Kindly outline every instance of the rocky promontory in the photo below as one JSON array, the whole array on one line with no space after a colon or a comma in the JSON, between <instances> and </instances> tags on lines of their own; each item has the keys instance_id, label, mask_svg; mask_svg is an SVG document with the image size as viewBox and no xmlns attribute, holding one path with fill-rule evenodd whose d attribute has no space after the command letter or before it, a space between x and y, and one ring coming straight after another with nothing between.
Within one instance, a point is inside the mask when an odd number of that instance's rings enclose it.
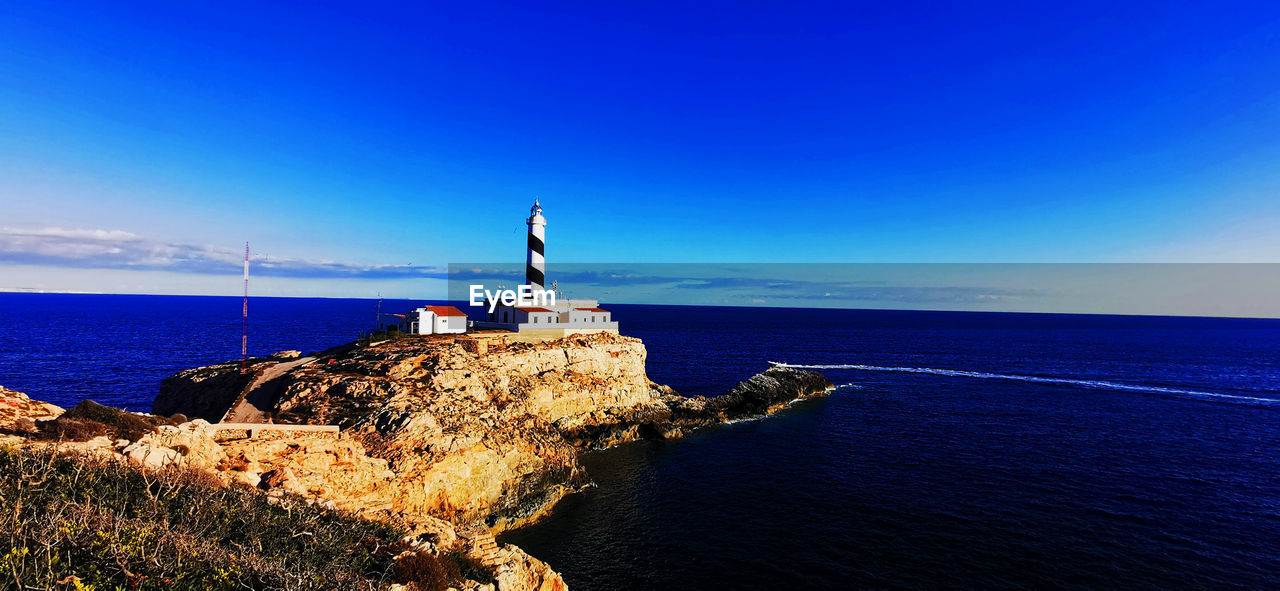
<instances>
[{"instance_id":1,"label":"rocky promontory","mask_svg":"<svg viewBox=\"0 0 1280 591\"><path fill-rule=\"evenodd\" d=\"M378 494L394 511L441 518L456 523L482 523L496 531L524 522L590 481L578 461L580 451L644 437L673 437L695 427L770 412L793 400L825 393L832 384L819 374L775 367L743 382L719 398L685 397L649 380L645 371L646 351L641 340L607 333L530 343L482 333L477 335L410 337L304 357L289 356L254 360L245 376L272 376L255 390L253 381L242 376L238 362L183 371L165 381L153 407L156 414L183 413L215 422L237 402L256 399L257 411L277 424L336 425L371 457L386 461L394 476Z\"/></svg>"},{"instance_id":2,"label":"rocky promontory","mask_svg":"<svg viewBox=\"0 0 1280 591\"><path fill-rule=\"evenodd\" d=\"M147 471L177 465L215 473L223 484L294 497L365 518L407 526L417 552L438 556L461 550L492 570L492 584L498 589L564 589L564 581L550 567L513 546L497 547L492 534L537 518L564 496L588 486L591 480L579 460L581 451L641 438L672 438L698 427L774 412L793 400L825 394L832 384L818 373L775 367L749 378L719 397L686 397L649 380L645 370L646 350L641 340L607 333L542 342L522 342L495 332L450 336L403 337L365 346L350 345L311 355L288 352L251 360L242 374L240 361L182 371L164 381L144 434L123 438L119 429L76 445L87 453L124 459ZM50 418L62 410L16 397L10 406L29 405L24 414ZM99 416L103 407L76 407L74 421ZM39 433L57 433L53 423L40 423ZM64 431L79 425L62 418Z\"/></svg>"}]
</instances>

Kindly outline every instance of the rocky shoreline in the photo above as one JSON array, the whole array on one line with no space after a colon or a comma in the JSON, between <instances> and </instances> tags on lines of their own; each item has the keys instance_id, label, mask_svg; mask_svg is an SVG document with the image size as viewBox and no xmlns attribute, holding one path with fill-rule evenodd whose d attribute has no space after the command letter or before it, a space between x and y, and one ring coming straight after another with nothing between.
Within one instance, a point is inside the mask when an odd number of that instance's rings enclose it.
<instances>
[{"instance_id":1,"label":"rocky shoreline","mask_svg":"<svg viewBox=\"0 0 1280 591\"><path fill-rule=\"evenodd\" d=\"M591 481L578 459L583 451L642 438L674 438L699 427L775 412L793 400L826 394L832 384L818 373L775 367L759 373L718 397L685 397L648 379L645 370L646 350L640 340L606 333L537 343L519 342L490 334L395 339L364 347L348 346L304 357L295 352L253 360L243 376L238 361L183 371L164 381L152 411L158 416L184 415L193 420L159 427L135 441L108 440L78 444L88 453L120 456L148 470L178 464L210 470L226 484L301 497L369 519L405 524L427 553L463 547L491 564L497 589L564 589L564 582L553 569L511 545L494 547L491 534L530 522ZM280 425L337 426L341 432L268 430L256 435L214 424L228 416L253 417ZM57 415L48 408L23 402L42 417ZM16 426L17 417L0 417Z\"/></svg>"}]
</instances>

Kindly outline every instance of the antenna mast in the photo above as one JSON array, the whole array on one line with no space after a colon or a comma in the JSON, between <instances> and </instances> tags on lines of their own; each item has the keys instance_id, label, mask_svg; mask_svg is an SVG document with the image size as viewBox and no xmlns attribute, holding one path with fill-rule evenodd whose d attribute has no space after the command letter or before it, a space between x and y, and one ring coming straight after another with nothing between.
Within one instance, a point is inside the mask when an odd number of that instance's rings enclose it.
<instances>
[{"instance_id":1,"label":"antenna mast","mask_svg":"<svg viewBox=\"0 0 1280 591\"><path fill-rule=\"evenodd\" d=\"M243 270L244 291L242 313L242 361L240 373L243 375L246 371L247 367L247 322L248 300L249 270L249 242L245 243L245 254Z\"/></svg>"}]
</instances>

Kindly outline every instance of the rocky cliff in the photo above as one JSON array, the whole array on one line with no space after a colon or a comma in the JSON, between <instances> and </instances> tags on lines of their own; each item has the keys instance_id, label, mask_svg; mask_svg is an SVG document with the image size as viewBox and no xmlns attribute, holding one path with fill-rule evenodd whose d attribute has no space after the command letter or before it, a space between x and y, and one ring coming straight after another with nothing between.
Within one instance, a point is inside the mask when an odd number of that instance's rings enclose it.
<instances>
[{"instance_id":1,"label":"rocky cliff","mask_svg":"<svg viewBox=\"0 0 1280 591\"><path fill-rule=\"evenodd\" d=\"M679 437L690 428L773 412L796 399L825 394L832 385L818 373L772 367L715 398L684 397L647 379L644 345L637 339L602 333L533 344L484 333L467 335L404 338L364 347L348 346L304 357L292 351L253 361L242 375L239 361L184 371L166 380L153 406L157 416L147 419L141 436L121 437L125 429L109 428L106 435L71 445L77 451L125 460L147 470L179 465L215 473L224 484L259 489L270 495L294 495L328 507L407 526L418 551L438 556L463 550L492 569L493 584L500 590L564 589L564 581L550 567L511 545L496 547L491 533L535 518L562 497L590 483L578 457L583 450L644 437ZM226 416L263 423L339 426L339 433L266 430L239 423L209 424ZM4 403L32 417L56 416L61 410L13 394ZM57 430L53 422L41 423L40 434L82 432L76 417ZM81 405L66 414L106 420L102 407ZM125 424L137 423L137 417L120 417Z\"/></svg>"},{"instance_id":2,"label":"rocky cliff","mask_svg":"<svg viewBox=\"0 0 1280 591\"><path fill-rule=\"evenodd\" d=\"M640 340L606 333L538 343L517 342L493 334L406 338L299 359L266 359L253 362L248 375L264 375L286 362L291 368L271 379L270 395L235 390L248 386L236 362L184 371L165 381L154 408L157 415L178 412L215 419L236 399L258 399L262 413L281 423L337 425L371 457L385 461L392 475L379 494L381 502L404 514L432 516L457 523L483 523L496 531L520 523L549 508L556 500L589 482L577 460L579 451L642 437L678 436L687 428L771 411L796 398L824 393L831 384L818 374L774 367L717 398L686 398L648 380L645 369L646 351Z\"/></svg>"}]
</instances>

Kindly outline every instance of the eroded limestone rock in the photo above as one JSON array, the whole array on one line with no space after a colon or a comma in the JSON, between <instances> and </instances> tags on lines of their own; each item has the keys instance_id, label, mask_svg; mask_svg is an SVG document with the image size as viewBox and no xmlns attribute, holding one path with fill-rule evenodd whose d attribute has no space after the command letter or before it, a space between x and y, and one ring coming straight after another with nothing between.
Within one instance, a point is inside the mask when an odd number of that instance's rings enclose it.
<instances>
[{"instance_id":1,"label":"eroded limestone rock","mask_svg":"<svg viewBox=\"0 0 1280 591\"><path fill-rule=\"evenodd\" d=\"M23 433L35 432L35 425L34 421L53 418L62 414L65 410L53 404L31 399L24 393L10 390L0 385L0 430L8 430Z\"/></svg>"},{"instance_id":2,"label":"eroded limestone rock","mask_svg":"<svg viewBox=\"0 0 1280 591\"><path fill-rule=\"evenodd\" d=\"M251 483L274 494L295 494L369 517L413 524L423 550L438 552L461 544L457 527L479 525L495 532L536 518L561 498L590 483L577 457L582 450L645 437L675 438L696 427L776 411L795 399L825 394L831 382L812 372L772 367L716 398L684 397L646 378L644 345L637 339L602 333L539 343L516 342L485 335L443 335L402 339L315 356L316 361L280 372L279 360L256 360L249 373L277 370L279 383L268 413L279 423L339 425L341 437L299 436L217 441L222 453L184 452L183 461L217 470L225 482ZM230 391L245 386L237 361L221 365L185 371L165 381L155 411L201 416L236 398ZM498 589L564 589L564 582L549 566L508 545L495 572ZM154 443L204 450L200 442L177 441L181 429L156 433Z\"/></svg>"}]
</instances>

